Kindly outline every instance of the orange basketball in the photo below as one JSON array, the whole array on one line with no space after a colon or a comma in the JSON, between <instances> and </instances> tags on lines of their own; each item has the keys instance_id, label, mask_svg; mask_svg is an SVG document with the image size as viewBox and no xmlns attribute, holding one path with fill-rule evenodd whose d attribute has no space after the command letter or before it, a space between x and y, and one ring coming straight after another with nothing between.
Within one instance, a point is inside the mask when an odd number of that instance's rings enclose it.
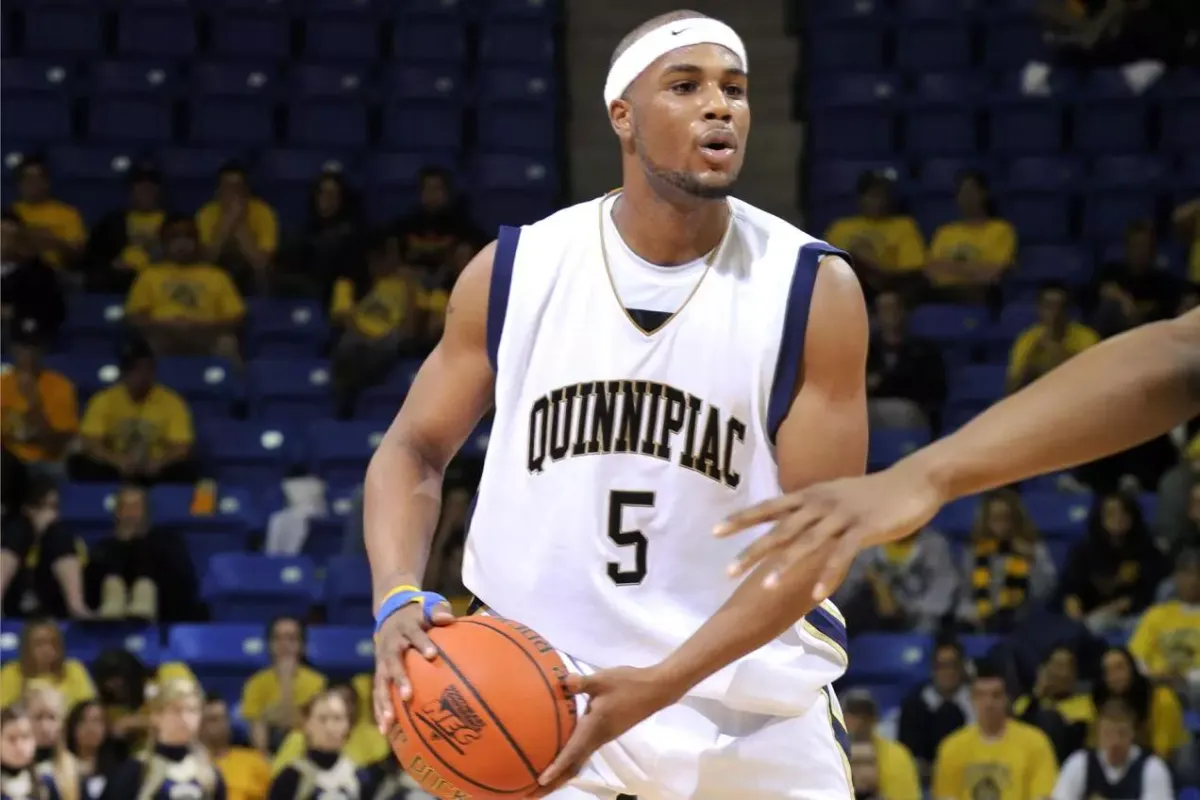
<instances>
[{"instance_id":1,"label":"orange basketball","mask_svg":"<svg viewBox=\"0 0 1200 800\"><path fill-rule=\"evenodd\" d=\"M397 720L390 733L391 745L402 767L427 793L445 800L466 800L470 798L522 798L537 789L537 777L553 760L573 732L576 721L576 704L563 687L568 671L550 644L534 631L517 622L496 617L474 616L459 619L452 625L431 629L430 636L440 653L431 662L412 650L405 653L404 665L413 688L413 698L405 704L393 688L393 700Z\"/></svg>"}]
</instances>

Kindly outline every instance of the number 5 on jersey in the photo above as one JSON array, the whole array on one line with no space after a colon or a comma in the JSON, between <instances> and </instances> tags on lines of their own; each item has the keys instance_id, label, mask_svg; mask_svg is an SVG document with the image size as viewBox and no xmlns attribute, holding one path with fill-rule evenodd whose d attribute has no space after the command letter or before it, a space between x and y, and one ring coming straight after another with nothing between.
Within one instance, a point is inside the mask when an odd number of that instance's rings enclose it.
<instances>
[{"instance_id":1,"label":"number 5 on jersey","mask_svg":"<svg viewBox=\"0 0 1200 800\"><path fill-rule=\"evenodd\" d=\"M607 532L609 539L620 548L634 547L634 566L630 569L622 569L621 562L613 561L607 563L607 574L616 586L639 585L647 575L647 554L648 540L641 530L623 530L623 511L627 507L653 508L655 501L654 492L638 491L610 491Z\"/></svg>"}]
</instances>

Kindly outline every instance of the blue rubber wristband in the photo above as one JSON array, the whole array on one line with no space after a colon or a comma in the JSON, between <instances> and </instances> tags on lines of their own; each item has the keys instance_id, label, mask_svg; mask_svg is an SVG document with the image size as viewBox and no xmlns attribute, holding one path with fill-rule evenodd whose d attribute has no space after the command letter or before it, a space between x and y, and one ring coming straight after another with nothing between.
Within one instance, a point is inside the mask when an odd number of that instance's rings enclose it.
<instances>
[{"instance_id":1,"label":"blue rubber wristband","mask_svg":"<svg viewBox=\"0 0 1200 800\"><path fill-rule=\"evenodd\" d=\"M378 634L380 628L385 620L400 609L418 601L421 605L426 619L430 618L435 607L440 604L449 602L444 596L434 592L401 591L388 596L381 605L375 616L375 634Z\"/></svg>"}]
</instances>

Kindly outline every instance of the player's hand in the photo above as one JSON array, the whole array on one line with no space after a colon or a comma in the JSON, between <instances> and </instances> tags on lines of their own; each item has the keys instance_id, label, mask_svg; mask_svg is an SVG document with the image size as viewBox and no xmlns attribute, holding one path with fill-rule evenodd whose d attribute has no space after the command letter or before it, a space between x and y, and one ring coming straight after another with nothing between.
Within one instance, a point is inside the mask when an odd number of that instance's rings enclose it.
<instances>
[{"instance_id":1,"label":"player's hand","mask_svg":"<svg viewBox=\"0 0 1200 800\"><path fill-rule=\"evenodd\" d=\"M551 765L538 777L541 787L535 796L542 797L560 788L573 778L598 748L621 735L656 712L677 701L679 696L654 668L617 667L585 676L572 674L567 679L566 687L572 695L587 694L589 699L588 706L567 743Z\"/></svg>"},{"instance_id":2,"label":"player's hand","mask_svg":"<svg viewBox=\"0 0 1200 800\"><path fill-rule=\"evenodd\" d=\"M429 661L437 655L437 649L426 632L430 627L451 624L456 619L448 603L438 603L427 619L421 603L412 603L394 612L384 620L375 638L375 669L373 699L375 718L381 734L386 735L394 721L394 711L391 689L395 687L403 701L408 701L413 694L403 666L403 653L410 648L415 649Z\"/></svg>"},{"instance_id":3,"label":"player's hand","mask_svg":"<svg viewBox=\"0 0 1200 800\"><path fill-rule=\"evenodd\" d=\"M713 532L722 538L764 523L777 522L774 528L749 545L729 568L732 577L744 575L768 558L777 562L763 582L768 587L812 578L802 567L816 562L823 564L813 590L814 601L825 600L840 583L856 555L864 548L903 538L926 524L945 502L937 488L919 469L894 468L864 477L821 483L765 502L730 517Z\"/></svg>"}]
</instances>

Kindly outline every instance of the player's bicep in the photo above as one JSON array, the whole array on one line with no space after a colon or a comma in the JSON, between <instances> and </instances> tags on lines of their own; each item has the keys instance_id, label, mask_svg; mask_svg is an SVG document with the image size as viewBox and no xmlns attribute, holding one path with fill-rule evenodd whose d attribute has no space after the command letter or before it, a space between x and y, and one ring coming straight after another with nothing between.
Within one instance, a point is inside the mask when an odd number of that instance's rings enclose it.
<instances>
[{"instance_id":1,"label":"player's bicep","mask_svg":"<svg viewBox=\"0 0 1200 800\"><path fill-rule=\"evenodd\" d=\"M828 256L821 263L813 290L798 387L788 413L779 428L776 441L780 483L784 491L793 491L816 482L862 474L865 469L867 449L867 426L866 361L869 332L866 308L861 288L850 266L840 257Z\"/></svg>"},{"instance_id":2,"label":"player's bicep","mask_svg":"<svg viewBox=\"0 0 1200 800\"><path fill-rule=\"evenodd\" d=\"M494 243L481 250L462 272L451 294L445 313L445 325L441 340L423 363L398 414L387 434L392 443L413 447L431 463L444 466L470 435L493 401L494 373L488 356L487 343L488 298L495 247Z\"/></svg>"}]
</instances>

